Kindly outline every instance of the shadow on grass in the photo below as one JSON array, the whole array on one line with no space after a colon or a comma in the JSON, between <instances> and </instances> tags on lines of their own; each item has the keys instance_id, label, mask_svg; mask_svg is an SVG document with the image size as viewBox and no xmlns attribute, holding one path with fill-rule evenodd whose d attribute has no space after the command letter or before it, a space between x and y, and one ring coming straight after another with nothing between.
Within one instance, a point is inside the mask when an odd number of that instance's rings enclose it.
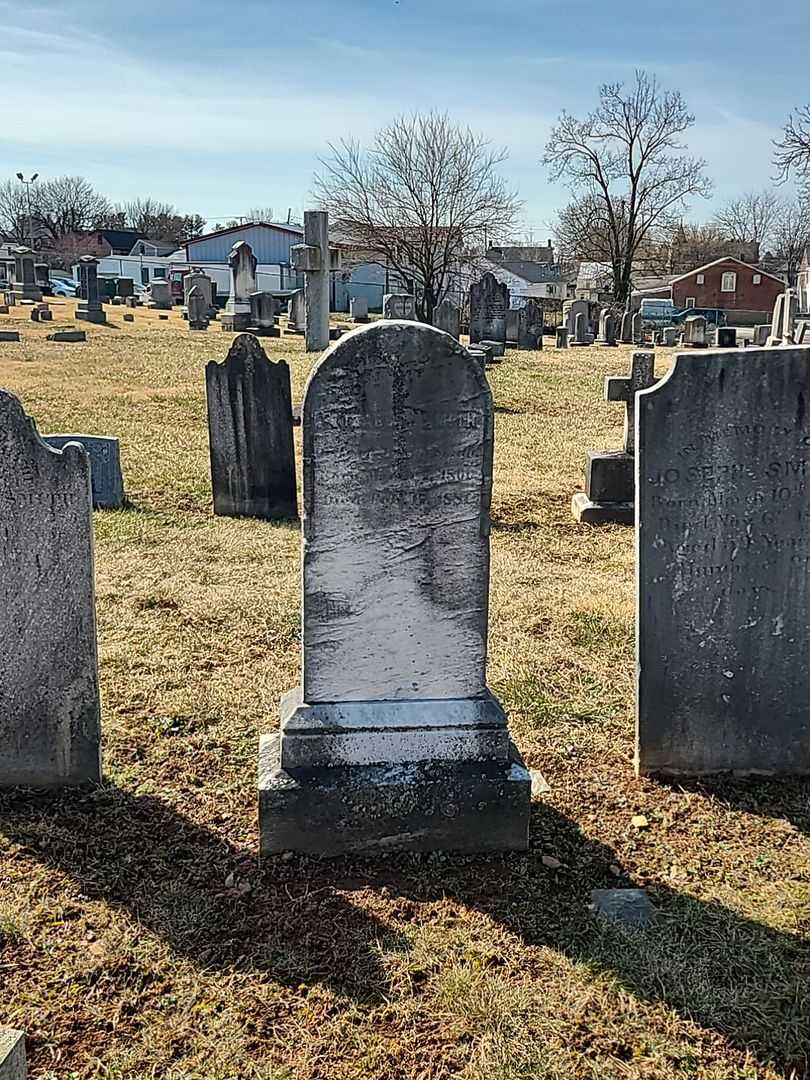
<instances>
[{"instance_id":1,"label":"shadow on grass","mask_svg":"<svg viewBox=\"0 0 810 1080\"><path fill-rule=\"evenodd\" d=\"M596 922L588 909L591 888L633 887L630 878L616 879L609 869L618 862L613 850L584 836L577 825L547 805L534 807L532 830L535 845L529 853L478 858L469 856L388 854L379 860L343 858L332 862L279 857L257 868L255 852L232 845L224 837L194 823L153 797L137 797L110 786L91 794L0 797L0 832L24 847L27 856L67 872L88 896L119 906L201 968L263 972L286 985L323 984L361 1003L382 1002L389 990L380 959L381 950L406 949L405 939L369 912L343 898L337 890L387 890L385 896L425 903L449 898L470 909L485 913L529 945L550 947L616 981L642 1001L665 1004L693 1022L719 1033L731 1047L752 1052L763 1069L767 1064L804 1077L810 1067L810 946L798 938L741 916L730 909L659 885L647 890L659 914L651 927L632 931ZM552 872L541 862L544 851L552 851L563 867Z\"/></svg>"},{"instance_id":2,"label":"shadow on grass","mask_svg":"<svg viewBox=\"0 0 810 1080\"><path fill-rule=\"evenodd\" d=\"M491 522L492 531L503 533L520 534L530 532L537 530L540 526L538 522L532 520L510 521L504 521L493 518Z\"/></svg>"},{"instance_id":3,"label":"shadow on grass","mask_svg":"<svg viewBox=\"0 0 810 1080\"><path fill-rule=\"evenodd\" d=\"M658 782L676 789L715 799L723 805L733 810L772 819L785 819L806 836L810 837L810 778L786 777L767 779L761 777L751 778L738 778L721 776L696 779L676 779L658 778Z\"/></svg>"}]
</instances>

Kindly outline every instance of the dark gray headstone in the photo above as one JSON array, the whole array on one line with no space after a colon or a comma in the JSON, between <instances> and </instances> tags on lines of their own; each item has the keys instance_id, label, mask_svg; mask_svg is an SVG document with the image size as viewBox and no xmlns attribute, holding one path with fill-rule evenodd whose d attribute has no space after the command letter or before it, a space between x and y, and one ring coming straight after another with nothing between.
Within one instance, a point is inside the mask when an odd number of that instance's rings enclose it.
<instances>
[{"instance_id":1,"label":"dark gray headstone","mask_svg":"<svg viewBox=\"0 0 810 1080\"><path fill-rule=\"evenodd\" d=\"M471 286L469 299L470 309L470 342L474 344L483 340L493 340L506 344L506 319L509 308L509 291L507 286L499 282L492 273L488 272L483 275L481 281Z\"/></svg>"},{"instance_id":2,"label":"dark gray headstone","mask_svg":"<svg viewBox=\"0 0 810 1080\"><path fill-rule=\"evenodd\" d=\"M206 369L210 454L215 515L238 517L258 517L273 521L298 517L292 426L292 407L289 368L286 361L270 362L255 336L243 333L234 340L224 363L209 362Z\"/></svg>"},{"instance_id":3,"label":"dark gray headstone","mask_svg":"<svg viewBox=\"0 0 810 1080\"><path fill-rule=\"evenodd\" d=\"M283 699L280 752L274 740L263 740L260 799L261 845L264 852L290 847L327 853L392 848L522 848L526 845L530 780L511 747L503 711L485 685L493 428L493 401L482 369L453 338L425 324L382 321L353 332L327 351L309 378L304 404L303 686Z\"/></svg>"},{"instance_id":4,"label":"dark gray headstone","mask_svg":"<svg viewBox=\"0 0 810 1080\"><path fill-rule=\"evenodd\" d=\"M106 323L106 315L103 309L99 290L98 269L99 261L91 256L82 256L79 261L79 289L80 303L76 306L75 315L76 319L97 324Z\"/></svg>"},{"instance_id":5,"label":"dark gray headstone","mask_svg":"<svg viewBox=\"0 0 810 1080\"><path fill-rule=\"evenodd\" d=\"M509 308L506 313L506 341L517 346L519 327L519 310L515 308Z\"/></svg>"},{"instance_id":6,"label":"dark gray headstone","mask_svg":"<svg viewBox=\"0 0 810 1080\"><path fill-rule=\"evenodd\" d=\"M668 377L637 397L638 609L637 767L642 774L694 774L724 772L800 773L810 771L810 667L807 662L810 621L806 596L810 548L806 523L810 518L810 414L810 351L798 348L701 353L678 356Z\"/></svg>"},{"instance_id":7,"label":"dark gray headstone","mask_svg":"<svg viewBox=\"0 0 810 1080\"><path fill-rule=\"evenodd\" d=\"M622 344L634 344L633 331L633 315L631 311L627 310L622 315L619 341Z\"/></svg>"},{"instance_id":8,"label":"dark gray headstone","mask_svg":"<svg viewBox=\"0 0 810 1080\"><path fill-rule=\"evenodd\" d=\"M518 312L518 334L517 341L519 349L536 351L543 348L543 335L544 315L542 307L533 300L529 300Z\"/></svg>"},{"instance_id":9,"label":"dark gray headstone","mask_svg":"<svg viewBox=\"0 0 810 1080\"><path fill-rule=\"evenodd\" d=\"M210 307L207 296L201 287L194 285L189 291L186 301L189 329L193 331L202 331L208 328L208 315Z\"/></svg>"},{"instance_id":10,"label":"dark gray headstone","mask_svg":"<svg viewBox=\"0 0 810 1080\"><path fill-rule=\"evenodd\" d=\"M134 296L134 283L133 279L125 277L119 277L117 280L117 295L121 298L128 298Z\"/></svg>"},{"instance_id":11,"label":"dark gray headstone","mask_svg":"<svg viewBox=\"0 0 810 1080\"><path fill-rule=\"evenodd\" d=\"M17 331L8 331L4 330L0 332L0 342L20 342L20 333Z\"/></svg>"},{"instance_id":12,"label":"dark gray headstone","mask_svg":"<svg viewBox=\"0 0 810 1080\"><path fill-rule=\"evenodd\" d=\"M457 305L447 298L434 308L434 313L433 324L439 329L458 339L460 332L460 311Z\"/></svg>"},{"instance_id":13,"label":"dark gray headstone","mask_svg":"<svg viewBox=\"0 0 810 1080\"><path fill-rule=\"evenodd\" d=\"M717 346L720 348L737 348L737 331L735 327L718 327L717 332Z\"/></svg>"},{"instance_id":14,"label":"dark gray headstone","mask_svg":"<svg viewBox=\"0 0 810 1080\"><path fill-rule=\"evenodd\" d=\"M44 441L54 449L60 450L69 442L79 443L87 452L90 459L93 509L120 509L124 503L124 489L120 458L120 444L117 438L110 436L98 436L78 434L49 434L43 436Z\"/></svg>"},{"instance_id":15,"label":"dark gray headstone","mask_svg":"<svg viewBox=\"0 0 810 1080\"><path fill-rule=\"evenodd\" d=\"M568 330L566 326L559 326L556 328L555 339L555 347L559 349L568 349Z\"/></svg>"},{"instance_id":16,"label":"dark gray headstone","mask_svg":"<svg viewBox=\"0 0 810 1080\"><path fill-rule=\"evenodd\" d=\"M86 452L79 446L68 446L60 453L45 444L16 398L0 390L0 642L0 787L18 786L55 787L100 780L100 720L95 621L90 465Z\"/></svg>"},{"instance_id":17,"label":"dark gray headstone","mask_svg":"<svg viewBox=\"0 0 810 1080\"><path fill-rule=\"evenodd\" d=\"M607 401L625 403L624 447L621 451L600 451L590 450L586 451L585 491L576 493L572 502L572 511L576 520L586 524L633 524L635 517L634 488L635 409L638 392L655 384L655 353L638 351L633 354L630 373L626 376L607 377L605 381L605 397Z\"/></svg>"},{"instance_id":18,"label":"dark gray headstone","mask_svg":"<svg viewBox=\"0 0 810 1080\"><path fill-rule=\"evenodd\" d=\"M258 291L251 294L249 298L250 304L250 324L261 336L280 336L280 331L276 326L277 305L272 293L268 291Z\"/></svg>"},{"instance_id":19,"label":"dark gray headstone","mask_svg":"<svg viewBox=\"0 0 810 1080\"><path fill-rule=\"evenodd\" d=\"M361 324L369 321L368 302L368 298L361 296L350 297L350 316L355 323Z\"/></svg>"},{"instance_id":20,"label":"dark gray headstone","mask_svg":"<svg viewBox=\"0 0 810 1080\"><path fill-rule=\"evenodd\" d=\"M86 332L83 330L74 330L72 331L56 331L47 335L47 340L57 342L82 342L86 341Z\"/></svg>"}]
</instances>

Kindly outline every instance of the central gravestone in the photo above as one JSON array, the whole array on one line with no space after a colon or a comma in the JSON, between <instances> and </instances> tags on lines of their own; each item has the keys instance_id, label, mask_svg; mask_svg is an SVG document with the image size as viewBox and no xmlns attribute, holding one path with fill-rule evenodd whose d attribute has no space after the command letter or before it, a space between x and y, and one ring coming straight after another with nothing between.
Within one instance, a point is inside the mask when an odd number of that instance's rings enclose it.
<instances>
[{"instance_id":1,"label":"central gravestone","mask_svg":"<svg viewBox=\"0 0 810 1080\"><path fill-rule=\"evenodd\" d=\"M638 628L637 765L641 774L699 774L723 772L810 773L810 668L806 662L810 638L810 533L810 351L798 348L680 355L667 378L637 396Z\"/></svg>"},{"instance_id":2,"label":"central gravestone","mask_svg":"<svg viewBox=\"0 0 810 1080\"><path fill-rule=\"evenodd\" d=\"M501 284L492 273L486 272L478 283L474 283L470 288L469 298L470 316L470 340L471 344L486 340L505 344L507 339L506 324L510 302L509 289L505 284Z\"/></svg>"},{"instance_id":3,"label":"central gravestone","mask_svg":"<svg viewBox=\"0 0 810 1080\"><path fill-rule=\"evenodd\" d=\"M324 854L394 848L490 850L526 848L530 779L509 739L504 711L486 686L490 503L492 477L493 403L482 369L453 338L427 325L383 321L348 335L325 354L309 378L304 403L303 683L282 701L282 735L263 738L260 756L260 828L263 853L292 849Z\"/></svg>"},{"instance_id":4,"label":"central gravestone","mask_svg":"<svg viewBox=\"0 0 810 1080\"><path fill-rule=\"evenodd\" d=\"M58 787L100 781L100 714L96 646L90 468L86 452L74 443L59 452L47 446L15 397L0 390L0 642L0 786Z\"/></svg>"}]
</instances>

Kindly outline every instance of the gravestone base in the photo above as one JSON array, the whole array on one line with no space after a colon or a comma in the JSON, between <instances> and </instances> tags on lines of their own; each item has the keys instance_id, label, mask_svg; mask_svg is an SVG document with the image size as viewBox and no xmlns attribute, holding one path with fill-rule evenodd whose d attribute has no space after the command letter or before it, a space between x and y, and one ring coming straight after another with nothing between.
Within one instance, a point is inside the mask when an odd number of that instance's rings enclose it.
<instances>
[{"instance_id":1,"label":"gravestone base","mask_svg":"<svg viewBox=\"0 0 810 1080\"><path fill-rule=\"evenodd\" d=\"M86 321L95 324L105 324L107 320L106 314L100 305L96 308L80 304L76 307L75 316L76 320Z\"/></svg>"},{"instance_id":2,"label":"gravestone base","mask_svg":"<svg viewBox=\"0 0 810 1080\"><path fill-rule=\"evenodd\" d=\"M572 501L572 512L575 519L583 524L634 524L634 456L623 451L586 451L585 491L575 494Z\"/></svg>"},{"instance_id":3,"label":"gravestone base","mask_svg":"<svg viewBox=\"0 0 810 1080\"><path fill-rule=\"evenodd\" d=\"M575 519L580 523L593 525L606 524L621 524L632 525L634 521L634 503L597 503L590 500L586 494L581 492L574 495L572 502L572 512Z\"/></svg>"},{"instance_id":4,"label":"gravestone base","mask_svg":"<svg viewBox=\"0 0 810 1080\"><path fill-rule=\"evenodd\" d=\"M264 857L290 850L327 857L348 854L371 854L394 850L480 852L528 849L531 780L514 745L506 762L471 762L349 766L286 770L281 767L280 735L267 735L259 741L259 810L260 852Z\"/></svg>"},{"instance_id":5,"label":"gravestone base","mask_svg":"<svg viewBox=\"0 0 810 1080\"><path fill-rule=\"evenodd\" d=\"M227 332L241 333L247 331L250 324L250 312L231 313L223 312L220 321L222 329Z\"/></svg>"},{"instance_id":6,"label":"gravestone base","mask_svg":"<svg viewBox=\"0 0 810 1080\"><path fill-rule=\"evenodd\" d=\"M488 348L491 357L497 360L505 357L505 342L497 340L484 339L476 343L479 348Z\"/></svg>"},{"instance_id":7,"label":"gravestone base","mask_svg":"<svg viewBox=\"0 0 810 1080\"><path fill-rule=\"evenodd\" d=\"M276 327L250 327L248 332L259 337L265 337L276 338L281 336L280 328Z\"/></svg>"},{"instance_id":8,"label":"gravestone base","mask_svg":"<svg viewBox=\"0 0 810 1080\"><path fill-rule=\"evenodd\" d=\"M285 329L285 334L304 335L305 329L301 327L294 325L290 325L288 324Z\"/></svg>"}]
</instances>

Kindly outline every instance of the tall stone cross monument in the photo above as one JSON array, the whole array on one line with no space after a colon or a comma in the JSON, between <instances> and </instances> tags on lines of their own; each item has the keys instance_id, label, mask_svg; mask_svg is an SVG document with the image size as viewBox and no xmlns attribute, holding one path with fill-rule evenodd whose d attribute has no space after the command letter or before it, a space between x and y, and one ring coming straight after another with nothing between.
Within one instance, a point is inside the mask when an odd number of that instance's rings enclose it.
<instances>
[{"instance_id":1,"label":"tall stone cross monument","mask_svg":"<svg viewBox=\"0 0 810 1080\"><path fill-rule=\"evenodd\" d=\"M655 385L654 366L654 352L634 352L628 376L607 377L605 381L605 400L625 403L624 445L622 451L586 451L585 492L579 492L573 497L572 511L578 521L588 524L616 523L633 524L635 516L634 487L635 425L635 397L637 392Z\"/></svg>"},{"instance_id":2,"label":"tall stone cross monument","mask_svg":"<svg viewBox=\"0 0 810 1080\"><path fill-rule=\"evenodd\" d=\"M291 253L294 269L305 274L304 298L305 312L305 337L306 351L322 351L329 346L330 271L340 265L339 252L330 253L328 235L328 214L323 211L306 211L304 215L304 243L293 247Z\"/></svg>"}]
</instances>

